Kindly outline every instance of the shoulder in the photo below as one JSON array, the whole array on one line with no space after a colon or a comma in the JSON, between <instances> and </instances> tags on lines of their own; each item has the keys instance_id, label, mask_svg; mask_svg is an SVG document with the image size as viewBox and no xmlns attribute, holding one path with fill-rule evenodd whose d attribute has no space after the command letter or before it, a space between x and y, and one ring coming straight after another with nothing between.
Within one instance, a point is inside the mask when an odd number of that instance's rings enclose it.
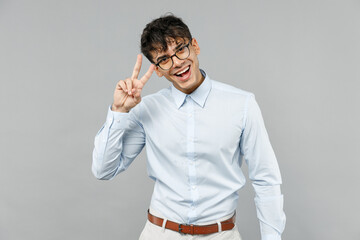
<instances>
[{"instance_id":1,"label":"shoulder","mask_svg":"<svg viewBox=\"0 0 360 240\"><path fill-rule=\"evenodd\" d=\"M168 101L171 96L170 86L169 88L165 88L158 91L158 92L147 95L143 97L142 96L141 102L132 109L131 112L134 117L140 121L145 117L149 115L153 115L154 112L158 109L162 107Z\"/></svg>"},{"instance_id":2,"label":"shoulder","mask_svg":"<svg viewBox=\"0 0 360 240\"><path fill-rule=\"evenodd\" d=\"M171 98L171 88L169 87L167 88L162 89L155 93L151 94L148 95L143 97L141 103L146 104L155 102L164 101L165 99L169 99L170 96Z\"/></svg>"},{"instance_id":3,"label":"shoulder","mask_svg":"<svg viewBox=\"0 0 360 240\"><path fill-rule=\"evenodd\" d=\"M251 92L235 87L231 85L214 80L211 80L212 86L212 93L216 95L220 95L223 97L234 99L242 100L243 102L247 102L252 98L254 98L254 94Z\"/></svg>"},{"instance_id":4,"label":"shoulder","mask_svg":"<svg viewBox=\"0 0 360 240\"><path fill-rule=\"evenodd\" d=\"M171 89L170 87L159 90L158 92L157 92L144 96L141 101L138 105L141 110L142 113L147 112L150 114L156 110L157 109L166 106L168 106L172 99Z\"/></svg>"}]
</instances>

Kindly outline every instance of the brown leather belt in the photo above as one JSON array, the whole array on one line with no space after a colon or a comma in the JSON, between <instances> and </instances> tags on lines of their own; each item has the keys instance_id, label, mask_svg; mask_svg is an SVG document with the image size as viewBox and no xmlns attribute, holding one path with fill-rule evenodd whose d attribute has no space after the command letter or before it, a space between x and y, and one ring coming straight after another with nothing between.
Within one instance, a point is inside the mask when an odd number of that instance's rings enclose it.
<instances>
[{"instance_id":1,"label":"brown leather belt","mask_svg":"<svg viewBox=\"0 0 360 240\"><path fill-rule=\"evenodd\" d=\"M181 224L167 220L165 227L167 229L168 229L181 233L195 235L209 234L219 232L218 225L217 223L208 225L193 225ZM220 222L221 226L221 231L232 230L235 225L236 217L236 213L234 213L234 215L230 218L224 221ZM161 218L157 217L153 215L148 211L148 220L152 223L158 226L162 227L162 225L164 220Z\"/></svg>"}]
</instances>

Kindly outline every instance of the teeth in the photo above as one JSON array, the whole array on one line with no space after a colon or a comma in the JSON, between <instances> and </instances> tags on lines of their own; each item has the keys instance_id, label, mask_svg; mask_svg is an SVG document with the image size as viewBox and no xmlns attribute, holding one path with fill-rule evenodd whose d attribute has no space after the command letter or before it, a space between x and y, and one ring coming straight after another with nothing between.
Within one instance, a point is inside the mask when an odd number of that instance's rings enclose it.
<instances>
[{"instance_id":1,"label":"teeth","mask_svg":"<svg viewBox=\"0 0 360 240\"><path fill-rule=\"evenodd\" d=\"M188 66L187 68L180 72L175 75L179 75L185 72L190 68Z\"/></svg>"}]
</instances>

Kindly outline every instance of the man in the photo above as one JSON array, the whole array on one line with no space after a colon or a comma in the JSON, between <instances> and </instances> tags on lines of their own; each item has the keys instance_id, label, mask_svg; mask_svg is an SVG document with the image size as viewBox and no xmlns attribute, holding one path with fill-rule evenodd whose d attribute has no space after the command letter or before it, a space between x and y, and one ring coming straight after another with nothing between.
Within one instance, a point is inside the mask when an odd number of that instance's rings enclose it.
<instances>
[{"instance_id":1,"label":"man","mask_svg":"<svg viewBox=\"0 0 360 240\"><path fill-rule=\"evenodd\" d=\"M249 167L249 177L252 181L256 193L255 202L260 223L262 240L279 240L285 225L285 215L283 211L283 198L280 190L281 178L276 158L270 144L260 111L253 94L213 80L200 68L197 56L201 51L198 43L182 20L172 15L167 15L154 20L147 25L141 37L141 52L153 63L143 77L139 78L142 56L139 54L131 77L118 82L114 94L114 101L108 113L106 122L95 138L92 171L98 179L111 179L128 167L146 144L149 177L156 181L148 215L148 220L139 239L242 239L235 225L235 213L238 196L237 191L245 185L245 178L240 168L244 159ZM153 71L169 80L173 86L141 99L141 90L152 75Z\"/></svg>"}]
</instances>

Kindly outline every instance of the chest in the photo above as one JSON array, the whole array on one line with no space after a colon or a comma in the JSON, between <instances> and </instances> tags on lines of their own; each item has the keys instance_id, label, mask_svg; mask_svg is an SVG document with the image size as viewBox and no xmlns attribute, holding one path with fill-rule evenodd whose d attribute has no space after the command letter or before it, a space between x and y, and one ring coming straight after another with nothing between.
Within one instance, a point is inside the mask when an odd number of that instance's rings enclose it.
<instances>
[{"instance_id":1,"label":"chest","mask_svg":"<svg viewBox=\"0 0 360 240\"><path fill-rule=\"evenodd\" d=\"M165 107L154 110L144 118L143 125L146 135L147 142L150 142L160 148L169 149L176 151L187 153L196 152L196 153L216 151L237 148L241 137L243 122L243 115L237 111L235 106L225 105L222 107L210 104L203 108L193 103L183 105L179 110L175 107Z\"/></svg>"}]
</instances>

